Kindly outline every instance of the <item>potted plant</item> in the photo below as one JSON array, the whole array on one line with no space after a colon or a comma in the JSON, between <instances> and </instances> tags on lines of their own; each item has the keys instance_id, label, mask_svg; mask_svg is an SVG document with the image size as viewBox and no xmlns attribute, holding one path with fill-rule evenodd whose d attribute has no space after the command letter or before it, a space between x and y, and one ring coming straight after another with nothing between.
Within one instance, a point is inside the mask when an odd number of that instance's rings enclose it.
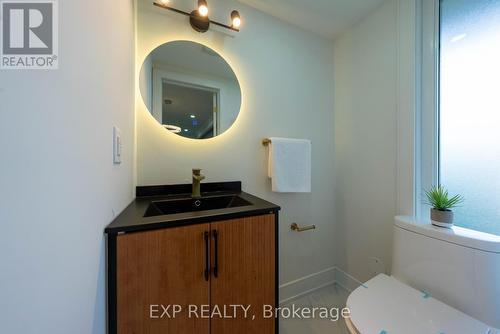
<instances>
[{"instance_id":1,"label":"potted plant","mask_svg":"<svg viewBox=\"0 0 500 334\"><path fill-rule=\"evenodd\" d=\"M449 228L453 227L453 213L452 208L456 207L465 200L461 195L457 195L450 197L447 190L441 186L435 186L425 192L427 199L427 204L432 206L430 214L432 224L437 226Z\"/></svg>"}]
</instances>

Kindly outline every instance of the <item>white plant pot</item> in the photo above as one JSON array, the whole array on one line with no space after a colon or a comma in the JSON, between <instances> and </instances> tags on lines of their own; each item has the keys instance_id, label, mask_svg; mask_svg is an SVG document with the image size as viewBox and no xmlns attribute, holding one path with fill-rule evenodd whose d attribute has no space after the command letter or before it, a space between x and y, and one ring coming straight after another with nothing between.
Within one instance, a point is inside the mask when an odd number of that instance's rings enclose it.
<instances>
[{"instance_id":1,"label":"white plant pot","mask_svg":"<svg viewBox=\"0 0 500 334\"><path fill-rule=\"evenodd\" d=\"M449 228L453 227L453 211L450 210L444 211L433 209L431 209L430 215L432 224L439 227Z\"/></svg>"}]
</instances>

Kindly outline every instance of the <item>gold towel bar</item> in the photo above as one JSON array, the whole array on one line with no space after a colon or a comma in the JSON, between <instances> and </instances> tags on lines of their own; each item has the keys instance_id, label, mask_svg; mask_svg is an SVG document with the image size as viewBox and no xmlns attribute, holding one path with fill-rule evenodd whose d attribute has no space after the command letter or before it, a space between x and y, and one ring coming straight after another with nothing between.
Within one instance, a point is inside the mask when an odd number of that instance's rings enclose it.
<instances>
[{"instance_id":1,"label":"gold towel bar","mask_svg":"<svg viewBox=\"0 0 500 334\"><path fill-rule=\"evenodd\" d=\"M307 226L303 227L299 227L297 223L292 223L291 226L291 230L298 232L302 232L304 231L316 229L316 226L314 225Z\"/></svg>"},{"instance_id":2,"label":"gold towel bar","mask_svg":"<svg viewBox=\"0 0 500 334\"><path fill-rule=\"evenodd\" d=\"M271 143L271 139L267 138L266 138L262 140L262 144L265 146L267 146Z\"/></svg>"}]
</instances>

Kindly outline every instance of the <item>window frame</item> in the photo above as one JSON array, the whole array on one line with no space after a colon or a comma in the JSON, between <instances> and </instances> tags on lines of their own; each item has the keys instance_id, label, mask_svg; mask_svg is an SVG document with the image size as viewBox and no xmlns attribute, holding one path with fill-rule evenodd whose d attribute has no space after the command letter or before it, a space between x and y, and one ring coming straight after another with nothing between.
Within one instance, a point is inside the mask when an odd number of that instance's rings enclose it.
<instances>
[{"instance_id":1,"label":"window frame","mask_svg":"<svg viewBox=\"0 0 500 334\"><path fill-rule=\"evenodd\" d=\"M440 184L440 128L439 99L440 79L439 75L440 71L440 0L433 0L431 1L423 1L421 19L422 25L421 38L422 38L420 47L422 56L421 69L421 79L420 83L421 91L421 110L418 125L418 133L420 137L418 141L420 146L418 152L420 159L417 159L419 172L417 186L415 190L417 200L416 207L416 216L419 218L427 218L429 214L429 206L424 203L424 190L430 188L431 186Z\"/></svg>"},{"instance_id":2,"label":"window frame","mask_svg":"<svg viewBox=\"0 0 500 334\"><path fill-rule=\"evenodd\" d=\"M397 5L398 62L397 91L397 171L396 208L399 215L415 216L420 221L429 221L429 207L424 204L424 190L439 182L439 148L438 144L439 128L438 100L439 46L439 0L398 0Z\"/></svg>"}]
</instances>

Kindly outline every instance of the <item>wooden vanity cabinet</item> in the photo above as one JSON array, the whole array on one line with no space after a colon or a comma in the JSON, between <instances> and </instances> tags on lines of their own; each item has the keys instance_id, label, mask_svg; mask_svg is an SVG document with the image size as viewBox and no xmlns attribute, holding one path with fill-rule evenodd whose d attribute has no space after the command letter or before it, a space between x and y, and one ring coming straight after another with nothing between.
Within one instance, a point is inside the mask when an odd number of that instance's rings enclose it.
<instances>
[{"instance_id":1,"label":"wooden vanity cabinet","mask_svg":"<svg viewBox=\"0 0 500 334\"><path fill-rule=\"evenodd\" d=\"M249 313L255 315L255 320L251 315L247 318L227 319L211 318L211 334L227 334L232 333L267 334L275 333L275 319L263 319L263 305L276 305L276 265L275 252L276 252L274 215L262 215L212 223L210 228L217 233L218 252L217 275L213 272L211 281L210 294L213 305L235 305L242 304L251 306ZM212 256L212 262L215 263L215 241Z\"/></svg>"},{"instance_id":2,"label":"wooden vanity cabinet","mask_svg":"<svg viewBox=\"0 0 500 334\"><path fill-rule=\"evenodd\" d=\"M184 334L267 334L278 333L277 318L263 318L263 305L277 306L277 217L274 213L212 222L122 234L115 237L116 255L116 308L111 307L109 321L115 321L117 326L109 325L110 333L127 334L163 334L167 333ZM206 307L211 312L216 308L232 317L223 319L218 317L202 317L201 307ZM241 308L235 314L232 305L250 306L246 319ZM167 305L180 305L181 309L173 318L173 306L165 313ZM189 304L199 308L189 316ZM113 311L116 317L110 316Z\"/></svg>"},{"instance_id":3,"label":"wooden vanity cabinet","mask_svg":"<svg viewBox=\"0 0 500 334\"><path fill-rule=\"evenodd\" d=\"M210 230L209 224L201 224L174 228L124 234L117 237L117 333L143 334L150 333L207 333L209 329L209 319L189 319L184 312L171 319L151 318L150 313L161 318L163 311L161 305L165 306L169 305L210 304L209 280L204 279L205 258L204 233ZM170 309L169 314L174 310Z\"/></svg>"}]
</instances>

